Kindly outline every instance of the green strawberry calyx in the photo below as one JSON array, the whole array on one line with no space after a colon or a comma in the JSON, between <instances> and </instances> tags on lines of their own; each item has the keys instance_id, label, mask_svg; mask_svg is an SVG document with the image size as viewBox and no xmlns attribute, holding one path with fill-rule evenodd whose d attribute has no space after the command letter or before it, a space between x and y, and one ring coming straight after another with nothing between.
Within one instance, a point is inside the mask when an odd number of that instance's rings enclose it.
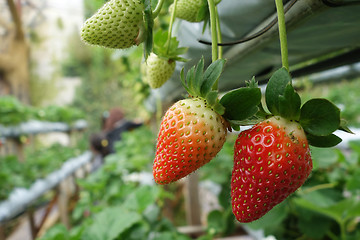
<instances>
[{"instance_id":1,"label":"green strawberry calyx","mask_svg":"<svg viewBox=\"0 0 360 240\"><path fill-rule=\"evenodd\" d=\"M210 64L204 72L204 58L201 58L198 64L192 67L185 76L183 68L180 75L182 83L184 87L191 97L200 97L206 99L208 105L214 109L219 114L230 124L233 129L238 130L240 125L248 125L260 122L259 119L265 119L262 115L260 103L261 101L261 92L254 78L250 81L247 82L247 86L233 90L227 93L219 100L218 96L217 83L223 70L225 63L225 59L218 59Z\"/></svg>"},{"instance_id":2,"label":"green strawberry calyx","mask_svg":"<svg viewBox=\"0 0 360 240\"><path fill-rule=\"evenodd\" d=\"M341 130L348 133L352 133L350 129L346 126L346 121L341 118L341 113L339 108L327 99L321 98L315 98L309 100L302 105L301 98L292 85L292 79L287 69L283 67L276 71L270 78L265 91L265 109L261 101L262 97L260 88L254 78L247 82L247 86L230 91L223 95L219 101L218 96L218 91L215 86L224 68L225 60L221 59L213 61L204 72L204 59L202 58L197 65L193 66L185 76L183 68L180 75L183 85L191 97L201 97L205 99L209 105L229 123L234 130L240 130L240 126L254 125L274 116L278 116L287 120L300 124L304 131L309 144L316 147L334 147L343 140L333 133L337 130Z\"/></svg>"},{"instance_id":3,"label":"green strawberry calyx","mask_svg":"<svg viewBox=\"0 0 360 240\"><path fill-rule=\"evenodd\" d=\"M176 61L180 61L185 62L188 60L179 56L186 53L188 49L187 47L179 47L179 41L174 37L169 38L168 36L168 32L166 31L160 30L155 33L154 38L153 52L159 57L167 60Z\"/></svg>"},{"instance_id":4,"label":"green strawberry calyx","mask_svg":"<svg viewBox=\"0 0 360 240\"><path fill-rule=\"evenodd\" d=\"M207 105L220 115L223 115L225 112L225 108L220 103L218 99L218 91L213 89L213 87L219 78L222 72L224 67L225 61L224 59L219 59L213 62L209 65L204 72L204 58L202 57L197 65L191 67L185 76L184 72L184 68L181 70L180 77L182 83L184 87L191 97L195 98L198 97L205 99L207 103Z\"/></svg>"},{"instance_id":5,"label":"green strawberry calyx","mask_svg":"<svg viewBox=\"0 0 360 240\"><path fill-rule=\"evenodd\" d=\"M321 98L310 99L302 105L299 95L292 86L292 79L287 69L283 67L275 72L270 78L265 91L265 100L267 108L271 113L266 112L262 106L257 115L268 116L279 116L288 120L299 123L303 128L310 145L317 147L331 147L335 146L343 140L332 133L337 130L342 130L349 133L353 133L346 126L345 121L340 118L341 113L339 108L327 99Z\"/></svg>"}]
</instances>

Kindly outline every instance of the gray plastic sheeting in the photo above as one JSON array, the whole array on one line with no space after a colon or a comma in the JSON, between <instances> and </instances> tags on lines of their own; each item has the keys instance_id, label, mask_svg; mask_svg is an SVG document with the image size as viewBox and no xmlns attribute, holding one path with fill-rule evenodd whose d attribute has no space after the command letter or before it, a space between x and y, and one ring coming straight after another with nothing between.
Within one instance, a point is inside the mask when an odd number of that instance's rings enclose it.
<instances>
[{"instance_id":1,"label":"gray plastic sheeting","mask_svg":"<svg viewBox=\"0 0 360 240\"><path fill-rule=\"evenodd\" d=\"M0 223L6 221L10 220L25 210L37 199L47 192L55 187L62 181L74 173L81 167L90 162L92 158L92 152L86 152L78 157L70 159L63 164L62 168L50 174L45 178L36 180L32 186L28 189L21 188L17 188L12 191L8 199L0 203Z\"/></svg>"},{"instance_id":2,"label":"gray plastic sheeting","mask_svg":"<svg viewBox=\"0 0 360 240\"><path fill-rule=\"evenodd\" d=\"M287 22L289 58L290 66L299 63L337 51L360 46L360 5L333 7L326 6L319 0L298 0L286 15ZM280 50L277 28L276 24L272 29L273 35L265 34L258 38L251 41L233 46L224 47L224 56L228 61L219 83L220 91L227 91L242 86L245 81L257 76L265 70L274 71L281 66ZM155 110L155 103L157 98L169 103L183 97L184 89L181 85L179 77L180 70L184 67L185 71L195 64L203 55L208 65L211 61L211 46L200 44L198 40L211 40L209 32L202 33L203 23L191 23L177 19L174 29L174 33L178 38L181 46L189 47L188 53L183 56L191 60L185 64L177 64L173 77L159 89L152 90L150 97L146 100L146 106L151 110ZM244 37L259 26L263 26L275 17L276 11L274 1L266 0L223 0L217 5L220 18L223 42L233 41Z\"/></svg>"},{"instance_id":3,"label":"gray plastic sheeting","mask_svg":"<svg viewBox=\"0 0 360 240\"><path fill-rule=\"evenodd\" d=\"M35 120L32 120L27 122L19 124L18 126L4 126L0 125L0 137L16 137L20 136L24 134L34 134L54 132L67 132L73 130L83 130L87 128L87 122L84 120L78 120L71 126L65 123L59 122L47 122Z\"/></svg>"}]
</instances>

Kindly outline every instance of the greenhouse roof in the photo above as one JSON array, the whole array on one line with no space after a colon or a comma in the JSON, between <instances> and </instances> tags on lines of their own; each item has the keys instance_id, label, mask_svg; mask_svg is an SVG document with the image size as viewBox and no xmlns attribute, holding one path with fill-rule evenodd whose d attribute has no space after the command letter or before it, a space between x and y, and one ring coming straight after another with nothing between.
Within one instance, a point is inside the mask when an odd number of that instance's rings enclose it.
<instances>
[{"instance_id":1,"label":"greenhouse roof","mask_svg":"<svg viewBox=\"0 0 360 240\"><path fill-rule=\"evenodd\" d=\"M288 40L288 45L290 69L293 77L300 76L360 61L360 53L358 49L360 45L360 1L310 0L287 0L285 5ZM251 40L237 44L223 47L223 56L227 61L224 71L219 82L220 91L226 91L243 86L245 82L254 76L260 82L265 81L272 72L281 66L280 47L278 36L275 1L263 0L247 0L235 1L223 0L217 5L221 24L222 42L225 43L257 36ZM147 103L148 107L153 110L154 103L158 97L163 101L170 103L182 97L186 93L180 82L180 71L184 67L185 71L197 63L202 55L208 65L211 61L211 46L198 42L201 40L211 42L211 37L209 31L202 32L203 23L194 23L178 20L174 28L174 33L180 42L180 46L190 47L184 57L191 60L183 64L177 64L176 70L171 79L160 88L152 91ZM325 61L308 66L303 65L314 63L313 59L325 58ZM333 60L327 58L337 55Z\"/></svg>"}]
</instances>

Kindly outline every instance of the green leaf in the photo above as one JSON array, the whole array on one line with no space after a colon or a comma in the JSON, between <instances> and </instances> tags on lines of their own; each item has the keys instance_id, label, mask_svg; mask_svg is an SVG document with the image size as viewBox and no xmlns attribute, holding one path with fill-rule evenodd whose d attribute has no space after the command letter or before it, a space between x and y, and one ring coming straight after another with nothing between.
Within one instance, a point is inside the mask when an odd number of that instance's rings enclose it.
<instances>
[{"instance_id":1,"label":"green leaf","mask_svg":"<svg viewBox=\"0 0 360 240\"><path fill-rule=\"evenodd\" d=\"M330 219L323 216L322 215L310 214L310 219L305 218L303 217L299 217L298 224L299 230L307 236L316 239L323 239L323 238L327 232L331 229L332 225L332 221Z\"/></svg>"},{"instance_id":2,"label":"green leaf","mask_svg":"<svg viewBox=\"0 0 360 240\"><path fill-rule=\"evenodd\" d=\"M339 157L334 148L327 149L315 147L312 147L310 148L311 152L311 157L313 161L313 170L315 170L319 168L322 169L329 169L333 164L337 163Z\"/></svg>"},{"instance_id":3,"label":"green leaf","mask_svg":"<svg viewBox=\"0 0 360 240\"><path fill-rule=\"evenodd\" d=\"M216 102L214 106L213 104L213 107L214 111L218 113L219 115L223 115L225 112L225 108L221 103L217 102Z\"/></svg>"},{"instance_id":4,"label":"green leaf","mask_svg":"<svg viewBox=\"0 0 360 240\"><path fill-rule=\"evenodd\" d=\"M304 208L324 215L336 221L340 224L351 218L359 216L360 212L360 204L355 199L351 198L345 199L326 207L322 207L318 205L318 201L310 201L304 198L297 198L293 200L296 205Z\"/></svg>"},{"instance_id":5,"label":"green leaf","mask_svg":"<svg viewBox=\"0 0 360 240\"><path fill-rule=\"evenodd\" d=\"M195 71L195 66L193 66L193 68L192 66L188 72L187 71L186 78L186 82L190 90L189 94L194 96L198 95L196 91L196 89L194 85L195 80L194 82L195 73L194 75Z\"/></svg>"},{"instance_id":6,"label":"green leaf","mask_svg":"<svg viewBox=\"0 0 360 240\"><path fill-rule=\"evenodd\" d=\"M231 127L231 128L235 130L236 131L240 131L240 124L231 123L230 121Z\"/></svg>"},{"instance_id":7,"label":"green leaf","mask_svg":"<svg viewBox=\"0 0 360 240\"><path fill-rule=\"evenodd\" d=\"M343 119L341 119L339 128L338 129L345 132L352 134L354 134L347 126L347 121Z\"/></svg>"},{"instance_id":8,"label":"green leaf","mask_svg":"<svg viewBox=\"0 0 360 240\"><path fill-rule=\"evenodd\" d=\"M158 30L154 35L154 53L158 54L156 55L161 55L161 53L164 49L164 47L167 41L168 36L168 32L163 30Z\"/></svg>"},{"instance_id":9,"label":"green leaf","mask_svg":"<svg viewBox=\"0 0 360 240\"><path fill-rule=\"evenodd\" d=\"M283 96L279 96L279 115L287 119L298 120L300 115L300 111L301 101L300 97L291 84L292 83L288 83L285 88L284 94Z\"/></svg>"},{"instance_id":10,"label":"green leaf","mask_svg":"<svg viewBox=\"0 0 360 240\"><path fill-rule=\"evenodd\" d=\"M279 102L279 97L284 95L285 89L288 84L291 83L291 77L289 73L286 69L287 68L282 68L278 70L277 70L270 78L266 88L265 94L266 104L270 112L275 115L280 115Z\"/></svg>"},{"instance_id":11,"label":"green leaf","mask_svg":"<svg viewBox=\"0 0 360 240\"><path fill-rule=\"evenodd\" d=\"M196 64L195 72L194 87L194 91L196 91L196 93L200 93L201 89L202 82L203 78L204 66L204 58L202 57L197 65Z\"/></svg>"},{"instance_id":12,"label":"green leaf","mask_svg":"<svg viewBox=\"0 0 360 240\"><path fill-rule=\"evenodd\" d=\"M218 93L217 91L210 91L206 96L206 100L208 104L212 106L216 104Z\"/></svg>"},{"instance_id":13,"label":"green leaf","mask_svg":"<svg viewBox=\"0 0 360 240\"><path fill-rule=\"evenodd\" d=\"M219 78L223 70L224 64L225 64L225 60L223 59L218 59L210 64L206 70L205 69L203 81L201 85L201 96L206 96L207 94L212 88L217 79Z\"/></svg>"},{"instance_id":14,"label":"green leaf","mask_svg":"<svg viewBox=\"0 0 360 240\"><path fill-rule=\"evenodd\" d=\"M311 99L304 104L301 109L300 118L300 123L306 132L316 136L325 136L329 135L339 128L340 124L340 111L334 104L329 101L325 99Z\"/></svg>"},{"instance_id":15,"label":"green leaf","mask_svg":"<svg viewBox=\"0 0 360 240\"><path fill-rule=\"evenodd\" d=\"M140 221L141 217L139 213L129 211L125 208L121 207L108 207L103 210L95 215L94 221L85 232L82 239L95 240L100 240L105 239L109 240L116 239L119 235L132 226Z\"/></svg>"},{"instance_id":16,"label":"green leaf","mask_svg":"<svg viewBox=\"0 0 360 240\"><path fill-rule=\"evenodd\" d=\"M218 210L212 210L208 215L207 219L208 227L209 231L216 233L220 233L224 231L225 227L225 223L223 215L223 213Z\"/></svg>"},{"instance_id":17,"label":"green leaf","mask_svg":"<svg viewBox=\"0 0 360 240\"><path fill-rule=\"evenodd\" d=\"M154 38L154 43L153 52L157 55L164 58L173 60L177 61L181 61L185 62L189 60L179 57L179 55L181 55L187 52L188 48L186 47L177 47L179 46L179 42L176 37L172 37L168 40L168 31L160 30L159 30L155 33Z\"/></svg>"},{"instance_id":18,"label":"green leaf","mask_svg":"<svg viewBox=\"0 0 360 240\"><path fill-rule=\"evenodd\" d=\"M46 231L45 235L41 237L41 240L67 240L70 238L69 235L69 230L62 224L56 224L47 231Z\"/></svg>"},{"instance_id":19,"label":"green leaf","mask_svg":"<svg viewBox=\"0 0 360 240\"><path fill-rule=\"evenodd\" d=\"M309 144L315 147L327 148L336 146L338 144L343 140L337 136L333 134L332 134L325 136L316 136L306 132L306 136Z\"/></svg>"},{"instance_id":20,"label":"green leaf","mask_svg":"<svg viewBox=\"0 0 360 240\"><path fill-rule=\"evenodd\" d=\"M180 74L180 76L181 82L183 86L186 90L189 94L190 93L190 89L187 84L185 79L184 68L182 68Z\"/></svg>"},{"instance_id":21,"label":"green leaf","mask_svg":"<svg viewBox=\"0 0 360 240\"><path fill-rule=\"evenodd\" d=\"M254 115L258 110L258 106L261 101L261 90L258 88L241 88L231 91L226 94L221 98L220 102L225 108L225 112L224 117L230 120L238 120L240 121L248 118Z\"/></svg>"},{"instance_id":22,"label":"green leaf","mask_svg":"<svg viewBox=\"0 0 360 240\"><path fill-rule=\"evenodd\" d=\"M356 195L356 193L360 188L360 169L358 168L359 169L355 169L353 174L347 179L346 185L346 189L350 191L353 191Z\"/></svg>"}]
</instances>

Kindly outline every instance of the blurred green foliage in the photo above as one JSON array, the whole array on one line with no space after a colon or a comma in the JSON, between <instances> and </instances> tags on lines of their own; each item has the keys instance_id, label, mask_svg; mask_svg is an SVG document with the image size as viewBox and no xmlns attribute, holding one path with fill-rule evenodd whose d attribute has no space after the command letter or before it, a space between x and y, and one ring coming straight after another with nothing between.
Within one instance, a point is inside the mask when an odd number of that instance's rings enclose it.
<instances>
[{"instance_id":1,"label":"blurred green foliage","mask_svg":"<svg viewBox=\"0 0 360 240\"><path fill-rule=\"evenodd\" d=\"M69 43L69 57L63 62L62 69L64 75L69 76L79 76L81 79L81 84L77 89L75 98L73 105L87 113L86 118L90 129L100 129L101 117L103 113L114 107L121 107L130 119L137 117L147 117L147 113L144 109L142 102L149 93L149 87L140 79L140 65L142 57L142 53L141 48L133 48L126 50L115 50L86 45L80 41L77 33Z\"/></svg>"},{"instance_id":2,"label":"blurred green foliage","mask_svg":"<svg viewBox=\"0 0 360 240\"><path fill-rule=\"evenodd\" d=\"M158 185L154 185L152 181L141 181L142 183L135 181L128 180L129 174L144 171L150 172L155 152L154 144L155 136L148 127L144 126L130 132L126 132L122 134L122 139L116 146L117 152L107 157L103 166L85 179L79 180L79 184L82 190L80 194L80 199L73 212L72 217L74 227L69 231L61 224L53 226L40 240L57 239L57 240L104 239L110 240L117 239L137 240L142 239L169 239L190 240L190 238L178 232L174 225L168 220L162 216L162 209L165 199L174 197L171 193L167 192L164 187Z\"/></svg>"},{"instance_id":3,"label":"blurred green foliage","mask_svg":"<svg viewBox=\"0 0 360 240\"><path fill-rule=\"evenodd\" d=\"M28 121L31 115L31 111L30 107L28 107L20 102L19 100L14 97L8 96L2 96L4 97L0 97L0 124L7 125L17 125L22 122Z\"/></svg>"},{"instance_id":4,"label":"blurred green foliage","mask_svg":"<svg viewBox=\"0 0 360 240\"><path fill-rule=\"evenodd\" d=\"M6 126L15 126L21 123L31 120L38 120L54 122L62 122L66 123L71 124L75 121L80 119L84 119L85 115L82 111L77 108L68 106L60 106L52 105L42 108L38 108L21 103L19 100L12 96L5 96L0 98L0 124Z\"/></svg>"},{"instance_id":5,"label":"blurred green foliage","mask_svg":"<svg viewBox=\"0 0 360 240\"><path fill-rule=\"evenodd\" d=\"M25 154L25 162L20 162L16 156L11 155L3 157L0 157L0 200L5 200L13 189L16 187L23 188L28 188L38 179L44 178L53 171L60 169L63 163L71 158L78 156L82 151L84 150L78 147L68 147L58 144L54 144L49 147L43 147L36 150L32 149L28 149Z\"/></svg>"},{"instance_id":6,"label":"blurred green foliage","mask_svg":"<svg viewBox=\"0 0 360 240\"><path fill-rule=\"evenodd\" d=\"M349 126L356 127L360 127L360 95L358 89L360 89L360 78L350 80L345 80L337 82L327 83L315 85L309 82L305 78L301 84L304 88L303 90L299 92L304 102L308 99L312 98L319 97L325 98L331 101L338 106L341 110L341 117L347 121Z\"/></svg>"},{"instance_id":7,"label":"blurred green foliage","mask_svg":"<svg viewBox=\"0 0 360 240\"><path fill-rule=\"evenodd\" d=\"M200 237L199 240L208 240L223 236L230 236L242 225L254 230L262 230L266 236L272 235L279 239L359 239L360 235L359 219L360 213L360 171L360 142L350 142L350 149L342 150L335 148L326 149L316 148L311 148L314 168L312 174L304 185L287 199L273 209L261 219L249 224L239 224L232 213L230 201L230 183L233 164L233 146L237 134L230 134L227 141L217 157L198 171L201 180L209 180L221 187L218 200L222 208L210 212L207 218L206 234ZM130 173L150 172L155 152L155 135L145 126L131 132L124 133L122 140L116 144L116 153L108 156L103 167L85 179L79 181L82 190L80 199L73 213L73 222L75 226L70 232L65 232L65 228L59 225L53 228L42 239L54 239L55 234L60 239L82 239L98 232L102 235L98 239L147 239L154 234L161 239L189 239L177 233L173 223L163 217L161 210L167 197L172 197L173 193L167 192L162 186L156 185L149 179L145 185L127 180ZM126 228L116 224L125 220L116 212L123 211L128 218L129 225L125 224ZM111 236L106 233L105 229L111 229Z\"/></svg>"}]
</instances>

